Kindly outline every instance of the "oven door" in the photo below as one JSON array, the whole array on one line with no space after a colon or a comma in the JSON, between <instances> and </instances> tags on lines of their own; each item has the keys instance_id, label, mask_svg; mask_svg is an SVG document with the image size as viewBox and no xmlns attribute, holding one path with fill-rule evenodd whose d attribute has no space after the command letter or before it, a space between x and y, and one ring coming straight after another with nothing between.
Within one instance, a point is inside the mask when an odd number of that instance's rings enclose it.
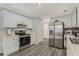
<instances>
[{"instance_id":1,"label":"oven door","mask_svg":"<svg viewBox=\"0 0 79 59\"><path fill-rule=\"evenodd\" d=\"M20 37L20 47L30 44L30 36L26 37Z\"/></svg>"}]
</instances>

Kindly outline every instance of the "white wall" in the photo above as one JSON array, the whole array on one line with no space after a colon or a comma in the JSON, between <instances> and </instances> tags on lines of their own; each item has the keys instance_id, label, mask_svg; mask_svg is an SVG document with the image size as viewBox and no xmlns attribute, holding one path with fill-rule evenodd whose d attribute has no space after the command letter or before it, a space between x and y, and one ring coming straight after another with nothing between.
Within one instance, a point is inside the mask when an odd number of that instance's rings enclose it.
<instances>
[{"instance_id":1,"label":"white wall","mask_svg":"<svg viewBox=\"0 0 79 59\"><path fill-rule=\"evenodd\" d=\"M50 19L44 19L42 23L43 23L43 38L49 38L49 25Z\"/></svg>"},{"instance_id":2,"label":"white wall","mask_svg":"<svg viewBox=\"0 0 79 59\"><path fill-rule=\"evenodd\" d=\"M77 6L77 17L78 19L77 18L78 28L79 26L79 3Z\"/></svg>"},{"instance_id":3,"label":"white wall","mask_svg":"<svg viewBox=\"0 0 79 59\"><path fill-rule=\"evenodd\" d=\"M38 42L43 41L43 28L42 19L39 19L38 22L37 30L38 34L37 32L37 37L38 41L37 39Z\"/></svg>"},{"instance_id":4,"label":"white wall","mask_svg":"<svg viewBox=\"0 0 79 59\"><path fill-rule=\"evenodd\" d=\"M49 29L49 24L48 23L44 23L43 26L43 38L48 38L49 36L49 30L48 27Z\"/></svg>"},{"instance_id":5,"label":"white wall","mask_svg":"<svg viewBox=\"0 0 79 59\"><path fill-rule=\"evenodd\" d=\"M32 37L33 41L32 42L36 44L40 42L41 41L43 41L42 37L43 38L42 36L44 35L42 35L43 33L42 20L37 17L35 19L34 17L33 24L33 37L32 35L33 39Z\"/></svg>"},{"instance_id":6,"label":"white wall","mask_svg":"<svg viewBox=\"0 0 79 59\"><path fill-rule=\"evenodd\" d=\"M76 8L75 8L71 16L72 20L71 21L71 27L76 27Z\"/></svg>"}]
</instances>

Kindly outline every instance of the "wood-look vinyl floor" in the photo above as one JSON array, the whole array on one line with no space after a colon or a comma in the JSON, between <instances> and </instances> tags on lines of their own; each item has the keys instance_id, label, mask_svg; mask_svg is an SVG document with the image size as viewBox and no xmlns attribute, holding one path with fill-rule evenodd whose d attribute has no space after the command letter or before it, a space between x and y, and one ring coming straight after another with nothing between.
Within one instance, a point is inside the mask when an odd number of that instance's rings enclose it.
<instances>
[{"instance_id":1,"label":"wood-look vinyl floor","mask_svg":"<svg viewBox=\"0 0 79 59\"><path fill-rule=\"evenodd\" d=\"M10 56L66 56L66 49L60 49L52 47L49 47L48 42L47 41L43 41L43 42L38 43L40 44L34 45L28 48L16 53Z\"/></svg>"}]
</instances>

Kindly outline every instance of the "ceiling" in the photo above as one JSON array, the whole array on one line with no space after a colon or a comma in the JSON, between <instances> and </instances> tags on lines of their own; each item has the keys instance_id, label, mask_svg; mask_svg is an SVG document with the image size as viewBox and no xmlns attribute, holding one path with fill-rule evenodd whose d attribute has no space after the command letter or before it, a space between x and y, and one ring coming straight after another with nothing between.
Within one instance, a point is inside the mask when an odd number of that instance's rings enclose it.
<instances>
[{"instance_id":1,"label":"ceiling","mask_svg":"<svg viewBox=\"0 0 79 59\"><path fill-rule=\"evenodd\" d=\"M23 13L24 15L31 16L37 16L41 18L47 18L60 16L64 15L68 15L72 13L76 5L77 4L71 3L41 3L40 5L37 3L12 3L8 4L0 4L0 6L2 6L10 9L15 11ZM65 13L64 10L67 10Z\"/></svg>"}]
</instances>

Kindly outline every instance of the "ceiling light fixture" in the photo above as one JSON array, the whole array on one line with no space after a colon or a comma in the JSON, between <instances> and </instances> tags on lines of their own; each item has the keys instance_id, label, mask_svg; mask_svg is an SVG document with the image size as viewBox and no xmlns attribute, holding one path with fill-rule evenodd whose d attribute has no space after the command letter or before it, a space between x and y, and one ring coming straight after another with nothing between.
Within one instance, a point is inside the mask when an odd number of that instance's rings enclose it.
<instances>
[{"instance_id":1,"label":"ceiling light fixture","mask_svg":"<svg viewBox=\"0 0 79 59\"><path fill-rule=\"evenodd\" d=\"M66 8L64 11L65 12L67 12Z\"/></svg>"},{"instance_id":2,"label":"ceiling light fixture","mask_svg":"<svg viewBox=\"0 0 79 59\"><path fill-rule=\"evenodd\" d=\"M37 3L38 6L41 6L41 3Z\"/></svg>"},{"instance_id":3,"label":"ceiling light fixture","mask_svg":"<svg viewBox=\"0 0 79 59\"><path fill-rule=\"evenodd\" d=\"M39 7L41 4L42 3L38 3Z\"/></svg>"},{"instance_id":4,"label":"ceiling light fixture","mask_svg":"<svg viewBox=\"0 0 79 59\"><path fill-rule=\"evenodd\" d=\"M41 3L37 3L37 7L40 8L41 8L42 4Z\"/></svg>"}]
</instances>

